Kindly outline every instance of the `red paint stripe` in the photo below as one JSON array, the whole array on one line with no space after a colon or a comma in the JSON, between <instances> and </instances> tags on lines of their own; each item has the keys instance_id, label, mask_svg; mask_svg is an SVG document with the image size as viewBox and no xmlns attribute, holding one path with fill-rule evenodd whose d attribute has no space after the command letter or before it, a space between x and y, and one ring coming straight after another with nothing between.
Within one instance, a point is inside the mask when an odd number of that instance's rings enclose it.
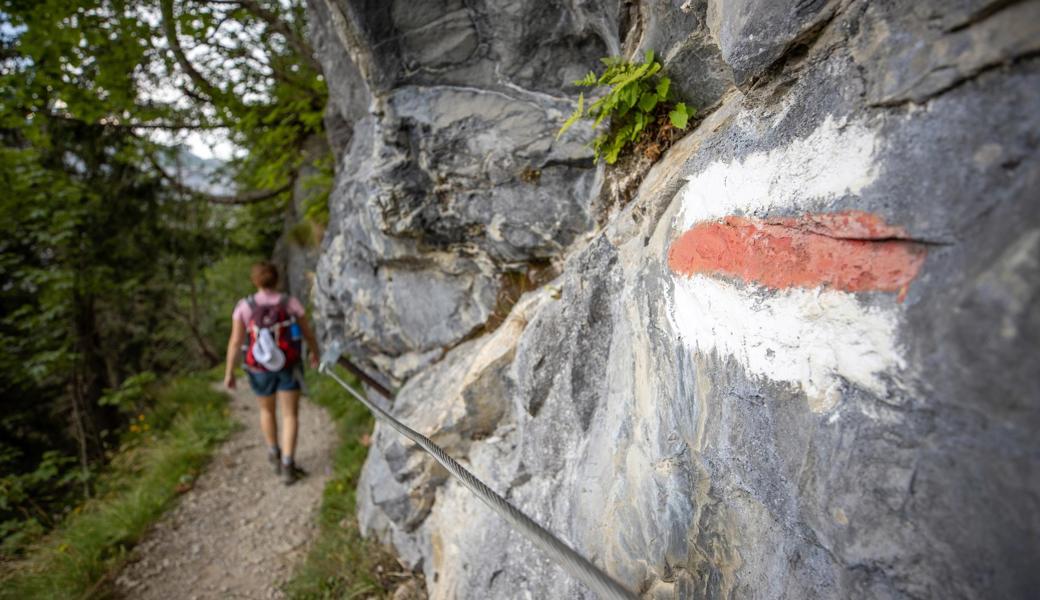
<instances>
[{"instance_id":1,"label":"red paint stripe","mask_svg":"<svg viewBox=\"0 0 1040 600\"><path fill-rule=\"evenodd\" d=\"M858 211L811 214L795 218L755 220L737 216L726 217L722 221L701 223L681 235L673 244L669 253L669 266L673 272L683 275L705 274L733 277L774 289L826 287L851 292L883 291L900 293L900 301L923 264L926 252L924 246L906 239L906 232L901 228L888 225L876 215Z\"/></svg>"}]
</instances>

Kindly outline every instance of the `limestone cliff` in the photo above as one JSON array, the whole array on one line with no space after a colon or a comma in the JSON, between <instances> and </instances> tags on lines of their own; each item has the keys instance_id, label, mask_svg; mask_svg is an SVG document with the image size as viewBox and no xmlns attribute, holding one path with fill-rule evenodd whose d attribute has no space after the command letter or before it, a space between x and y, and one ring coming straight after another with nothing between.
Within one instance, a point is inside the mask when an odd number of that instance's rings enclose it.
<instances>
[{"instance_id":1,"label":"limestone cliff","mask_svg":"<svg viewBox=\"0 0 1040 600\"><path fill-rule=\"evenodd\" d=\"M988 0L869 2L865 0L391 1L309 0L312 32L332 95L326 123L338 170L317 273L316 299L325 339L344 339L351 353L401 388L393 411L443 446L518 506L646 598L784 598L1031 597L1040 592L1040 476L1039 312L1032 307L1040 294L1040 3ZM359 489L361 526L423 572L434 598L570 598L590 595L393 431L378 427ZM614 184L631 174L593 164L587 127L553 139L578 92L569 84L610 54L636 56L651 47L684 95L705 117L647 172L629 202Z\"/></svg>"}]
</instances>

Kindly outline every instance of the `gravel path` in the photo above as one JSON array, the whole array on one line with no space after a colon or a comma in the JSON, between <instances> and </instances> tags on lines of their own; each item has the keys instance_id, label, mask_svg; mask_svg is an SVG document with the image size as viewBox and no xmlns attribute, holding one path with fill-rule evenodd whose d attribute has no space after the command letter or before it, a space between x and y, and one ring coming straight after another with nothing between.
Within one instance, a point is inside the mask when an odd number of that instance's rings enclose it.
<instances>
[{"instance_id":1,"label":"gravel path","mask_svg":"<svg viewBox=\"0 0 1040 600\"><path fill-rule=\"evenodd\" d=\"M283 598L278 586L290 577L294 565L302 558L317 531L317 518L323 487L331 472L331 454L336 442L335 427L322 408L301 400L297 463L310 474L290 487L282 485L269 465L259 427L259 416L254 397L243 380L229 404L235 418L244 425L217 452L206 471L136 547L127 566L115 581L116 595L136 599Z\"/></svg>"}]
</instances>

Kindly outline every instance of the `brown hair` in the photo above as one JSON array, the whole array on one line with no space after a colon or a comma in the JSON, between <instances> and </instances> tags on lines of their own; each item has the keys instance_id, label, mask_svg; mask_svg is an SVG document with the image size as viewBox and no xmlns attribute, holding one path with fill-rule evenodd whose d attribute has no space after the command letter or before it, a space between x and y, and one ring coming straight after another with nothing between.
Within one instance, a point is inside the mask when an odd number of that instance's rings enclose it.
<instances>
[{"instance_id":1,"label":"brown hair","mask_svg":"<svg viewBox=\"0 0 1040 600\"><path fill-rule=\"evenodd\" d=\"M279 278L277 267L269 261L261 261L254 264L251 269L250 278L253 284L259 288L264 289L273 289L277 286Z\"/></svg>"}]
</instances>

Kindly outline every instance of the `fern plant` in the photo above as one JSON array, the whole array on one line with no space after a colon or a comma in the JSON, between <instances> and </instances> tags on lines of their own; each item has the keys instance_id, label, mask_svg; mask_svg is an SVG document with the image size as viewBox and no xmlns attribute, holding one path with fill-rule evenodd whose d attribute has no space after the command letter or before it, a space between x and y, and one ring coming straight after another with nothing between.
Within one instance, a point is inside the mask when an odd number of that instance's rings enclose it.
<instances>
[{"instance_id":1,"label":"fern plant","mask_svg":"<svg viewBox=\"0 0 1040 600\"><path fill-rule=\"evenodd\" d=\"M573 84L584 87L609 87L607 93L590 104L586 111L584 93L580 94L576 109L563 124L557 134L557 139L574 124L583 118L594 119L594 127L598 127L606 118L610 116L610 128L596 137L592 144L596 159L602 158L609 164L615 163L621 151L629 144L636 141L648 125L655 122L656 116L666 110L670 126L684 131L696 110L678 101L671 87L669 78L661 74L661 64L655 59L653 50L648 50L642 63L636 64L625 61L618 56L601 59L607 69L598 77L593 71Z\"/></svg>"}]
</instances>

